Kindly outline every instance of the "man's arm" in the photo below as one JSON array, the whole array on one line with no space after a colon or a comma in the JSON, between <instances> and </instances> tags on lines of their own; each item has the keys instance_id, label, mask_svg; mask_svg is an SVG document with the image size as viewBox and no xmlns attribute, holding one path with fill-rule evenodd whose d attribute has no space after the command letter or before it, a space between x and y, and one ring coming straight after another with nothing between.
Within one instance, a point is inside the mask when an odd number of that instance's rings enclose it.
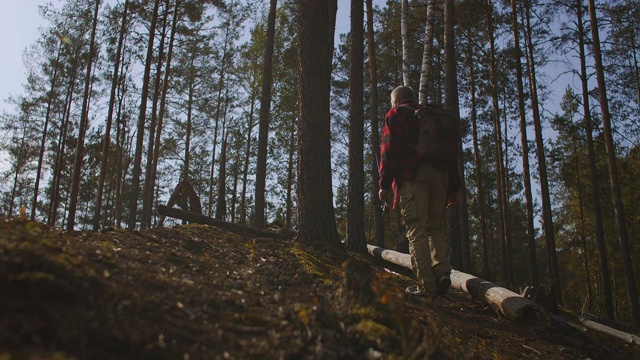
<instances>
[{"instance_id":1,"label":"man's arm","mask_svg":"<svg viewBox=\"0 0 640 360\"><path fill-rule=\"evenodd\" d=\"M397 169L400 161L400 154L398 140L398 129L393 127L398 125L394 119L396 116L394 109L393 109L388 112L383 124L380 155L379 172L379 188L382 190L391 190L393 182L396 176Z\"/></svg>"}]
</instances>

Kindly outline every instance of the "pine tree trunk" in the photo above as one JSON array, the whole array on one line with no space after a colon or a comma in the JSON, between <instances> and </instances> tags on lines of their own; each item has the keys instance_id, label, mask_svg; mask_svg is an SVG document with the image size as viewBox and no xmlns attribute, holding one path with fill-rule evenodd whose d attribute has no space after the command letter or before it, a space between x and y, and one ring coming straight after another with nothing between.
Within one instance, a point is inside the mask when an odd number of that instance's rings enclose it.
<instances>
[{"instance_id":1,"label":"pine tree trunk","mask_svg":"<svg viewBox=\"0 0 640 360\"><path fill-rule=\"evenodd\" d=\"M588 0L592 32L593 48L601 111L609 171L611 189L616 217L616 222L627 291L627 295L631 311L632 321L635 326L640 326L640 309L632 260L632 250L629 245L624 208L621 196L621 193L617 170L615 144L613 140L610 116L600 44L598 25L594 0Z\"/></svg>"},{"instance_id":2,"label":"pine tree trunk","mask_svg":"<svg viewBox=\"0 0 640 360\"><path fill-rule=\"evenodd\" d=\"M576 186L578 194L579 211L580 227L579 232L582 249L583 267L585 275L587 291L587 298L586 305L589 314L593 312L592 300L593 298L591 282L591 276L588 257L589 253L587 245L586 224L585 222L583 194L581 176L580 177L581 169L578 156L578 152L574 144L573 152L572 156L575 160L576 174Z\"/></svg>"},{"instance_id":3,"label":"pine tree trunk","mask_svg":"<svg viewBox=\"0 0 640 360\"><path fill-rule=\"evenodd\" d=\"M300 127L299 132L299 147L298 228L297 241L309 244L320 242L336 248L341 247L336 225L333 205L330 138L330 93L332 62L334 46L334 35L337 7L337 0L318 1L314 0L299 0L299 37L300 41L299 56L299 83L298 90Z\"/></svg>"},{"instance_id":4,"label":"pine tree trunk","mask_svg":"<svg viewBox=\"0 0 640 360\"><path fill-rule=\"evenodd\" d=\"M504 165L502 138L498 92L497 73L495 54L495 45L493 23L493 7L491 0L487 0L487 21L489 30L490 52L491 84L491 95L492 99L494 131L496 143L495 147L497 175L498 181L497 187L499 216L499 225L498 229L500 244L502 264L502 274L505 287L509 288L512 284L511 278L512 274L509 271L508 244L511 240L508 236L509 232L508 229L509 225L507 212L509 211L506 196L505 172Z\"/></svg>"},{"instance_id":5,"label":"pine tree trunk","mask_svg":"<svg viewBox=\"0 0 640 360\"><path fill-rule=\"evenodd\" d=\"M431 64L433 48L435 14L435 0L427 0L427 16L425 28L425 38L423 50L422 67L419 90L419 104L423 105L427 103L428 82L431 68Z\"/></svg>"},{"instance_id":6,"label":"pine tree trunk","mask_svg":"<svg viewBox=\"0 0 640 360\"><path fill-rule=\"evenodd\" d=\"M131 195L129 201L129 209L128 228L133 229L136 225L138 202L140 194L140 181L142 165L142 157L144 137L144 132L146 117L151 68L153 57L153 47L157 23L158 11L160 0L155 0L148 37L146 60L142 86L140 110L137 126L137 130L136 145L134 157L131 184Z\"/></svg>"},{"instance_id":7,"label":"pine tree trunk","mask_svg":"<svg viewBox=\"0 0 640 360\"><path fill-rule=\"evenodd\" d=\"M529 250L529 281L532 286L539 286L536 251L536 246L534 222L534 215L532 191L529 157L529 147L527 135L525 100L525 96L523 82L523 73L521 61L522 54L520 46L520 38L517 11L517 5L516 0L511 0L512 20L512 29L514 38L516 75L516 81L518 98L519 120L521 139L523 170L526 212L527 232L527 242Z\"/></svg>"},{"instance_id":8,"label":"pine tree trunk","mask_svg":"<svg viewBox=\"0 0 640 360\"><path fill-rule=\"evenodd\" d=\"M53 175L52 176L52 180L51 201L49 210L48 225L54 227L57 220L59 203L60 203L60 187L62 175L62 170L64 166L64 158L68 128L70 120L71 106L76 82L77 70L74 68L70 79L65 102L65 109L62 117L63 121L60 132Z\"/></svg>"},{"instance_id":9,"label":"pine tree trunk","mask_svg":"<svg viewBox=\"0 0 640 360\"><path fill-rule=\"evenodd\" d=\"M125 95L127 91L126 82L122 80L120 86L118 104L118 108L116 118L117 129L116 134L117 155L115 195L115 204L114 208L115 214L115 224L117 228L122 228L122 215L125 204L123 204L123 183L127 173L128 165L130 161L129 152L125 150L126 144L126 137L127 133L126 128L126 121L123 117L123 111ZM124 79L125 69L125 65L123 61L121 72L121 79Z\"/></svg>"},{"instance_id":10,"label":"pine tree trunk","mask_svg":"<svg viewBox=\"0 0 640 360\"><path fill-rule=\"evenodd\" d=\"M372 187L371 197L374 208L376 240L378 246L384 247L384 236L385 230L383 214L380 210L381 205L378 197L379 187L379 177L377 155L380 150L380 139L379 126L380 120L378 114L378 85L377 70L376 51L374 39L373 13L372 0L366 0L367 16L368 49L370 73L370 108L371 130L371 153L375 160L371 169L371 174L373 186Z\"/></svg>"},{"instance_id":11,"label":"pine tree trunk","mask_svg":"<svg viewBox=\"0 0 640 360\"><path fill-rule=\"evenodd\" d=\"M452 266L454 259L458 259L459 267L465 271L471 272L473 266L471 260L468 218L468 206L466 188L466 183L464 173L464 163L462 147L462 137L458 143L457 165L460 178L460 184L458 202L449 208L449 228L450 240L452 251ZM445 34L444 38L445 54L445 62L444 66L445 74L445 107L453 111L456 115L457 127L462 134L459 119L459 97L458 93L457 64L455 50L455 22L454 5L453 0L445 0L444 8L445 24Z\"/></svg>"},{"instance_id":12,"label":"pine tree trunk","mask_svg":"<svg viewBox=\"0 0 640 360\"><path fill-rule=\"evenodd\" d=\"M588 154L590 178L590 187L592 195L591 200L593 204L595 227L595 233L598 250L601 292L604 299L606 317L612 321L614 318L614 311L611 287L611 281L608 263L606 245L603 224L603 219L602 210L600 202L599 179L594 146L590 102L590 98L588 86L588 77L586 63L585 36L582 9L582 0L577 0L577 15L578 35L580 58L580 75L581 79L585 134Z\"/></svg>"},{"instance_id":13,"label":"pine tree trunk","mask_svg":"<svg viewBox=\"0 0 640 360\"><path fill-rule=\"evenodd\" d=\"M223 125L223 139L221 147L220 161L218 179L218 193L216 205L216 212L215 217L217 220L226 221L226 169L227 147L226 126L227 125Z\"/></svg>"},{"instance_id":14,"label":"pine tree trunk","mask_svg":"<svg viewBox=\"0 0 640 360\"><path fill-rule=\"evenodd\" d=\"M25 146L27 134L27 122L23 122L22 135L20 141L19 153L16 159L15 164L15 173L13 179L13 184L10 197L9 204L9 208L8 215L13 218L14 214L14 202L17 196L19 183L19 177L26 163L26 148Z\"/></svg>"},{"instance_id":15,"label":"pine tree trunk","mask_svg":"<svg viewBox=\"0 0 640 360\"><path fill-rule=\"evenodd\" d=\"M123 46L126 33L129 0L125 0L123 10L120 30L113 71L113 76L109 101L107 118L101 158L99 179L95 207L93 223L93 231L99 230L101 217L102 204L102 200L107 170L107 164L109 156L109 152L111 139L111 132L116 96L116 92L119 81L119 73Z\"/></svg>"},{"instance_id":16,"label":"pine tree trunk","mask_svg":"<svg viewBox=\"0 0 640 360\"><path fill-rule=\"evenodd\" d=\"M239 178L239 159L240 155L239 152L234 155L233 177L233 184L231 189L232 193L231 194L231 203L229 208L230 210L230 217L229 222L234 223L236 222L237 195L237 189Z\"/></svg>"},{"instance_id":17,"label":"pine tree trunk","mask_svg":"<svg viewBox=\"0 0 640 360\"><path fill-rule=\"evenodd\" d=\"M87 67L83 100L80 124L73 169L73 175L71 187L70 202L67 223L67 231L72 231L74 228L79 189L84 155L84 140L89 121L88 117L90 92L92 80L92 67L94 55L96 31L98 20L98 15L100 4L100 0L96 0L93 21L93 25L87 61Z\"/></svg>"},{"instance_id":18,"label":"pine tree trunk","mask_svg":"<svg viewBox=\"0 0 640 360\"><path fill-rule=\"evenodd\" d=\"M186 133L185 140L184 160L183 169L181 176L181 181L189 181L190 177L189 174L190 166L190 162L192 126L193 109L194 99L194 88L195 84L194 83L195 79L191 76L189 76L189 87L187 103ZM194 58L192 55L190 67L191 69L194 65Z\"/></svg>"},{"instance_id":19,"label":"pine tree trunk","mask_svg":"<svg viewBox=\"0 0 640 360\"><path fill-rule=\"evenodd\" d=\"M296 168L295 155L297 142L296 129L297 121L292 121L290 124L288 151L287 172L286 195L286 204L285 227L287 229L291 229L293 224L293 191L295 179Z\"/></svg>"},{"instance_id":20,"label":"pine tree trunk","mask_svg":"<svg viewBox=\"0 0 640 360\"><path fill-rule=\"evenodd\" d=\"M470 113L472 128L472 132L474 155L475 176L477 191L477 198L479 213L478 218L480 229L480 241L482 253L482 278L491 280L489 260L489 250L487 224L485 209L485 200L482 167L482 161L478 141L477 112L475 65L473 58L473 52L471 38L468 41L467 51L469 60L468 68L469 67L470 99L471 105ZM471 33L467 36L471 37Z\"/></svg>"},{"instance_id":21,"label":"pine tree trunk","mask_svg":"<svg viewBox=\"0 0 640 360\"><path fill-rule=\"evenodd\" d=\"M39 152L38 162L36 170L36 174L33 199L31 209L31 220L35 222L36 211L38 203L39 186L41 175L42 166L46 149L46 140L51 114L51 109L53 101L53 96L57 80L59 68L59 61L64 43L61 41L59 45L58 50L54 64L54 71L51 82L51 86L49 92L47 102L47 106L45 114L45 120Z\"/></svg>"},{"instance_id":22,"label":"pine tree trunk","mask_svg":"<svg viewBox=\"0 0 640 360\"><path fill-rule=\"evenodd\" d=\"M410 62L409 55L408 32L408 0L402 0L401 13L401 28L402 50L402 62L403 84L405 86L411 86L410 75Z\"/></svg>"},{"instance_id":23,"label":"pine tree trunk","mask_svg":"<svg viewBox=\"0 0 640 360\"><path fill-rule=\"evenodd\" d=\"M223 103L227 101L227 98L223 99L223 92L225 89L225 78L227 71L227 57L229 54L229 39L231 31L234 31L230 28L231 24L230 21L226 29L221 62L217 97L215 117L215 121L210 172L209 183L208 214L213 218L214 186L215 167L216 157L216 153L220 116L221 116Z\"/></svg>"},{"instance_id":24,"label":"pine tree trunk","mask_svg":"<svg viewBox=\"0 0 640 360\"><path fill-rule=\"evenodd\" d=\"M248 176L250 159L251 157L251 151L252 135L254 124L253 118L254 114L255 106L255 94L252 92L251 96L250 107L248 118L246 147L244 163L243 168L243 177L240 204L241 202L241 209L239 222L242 226L246 224L247 207L246 195Z\"/></svg>"},{"instance_id":25,"label":"pine tree trunk","mask_svg":"<svg viewBox=\"0 0 640 360\"><path fill-rule=\"evenodd\" d=\"M349 82L350 96L349 157L349 166L347 212L347 229L346 244L348 249L355 252L366 253L366 239L364 235L364 163L363 159L364 139L363 86L364 59L363 28L364 4L363 0L351 0L351 42L350 65L350 77Z\"/></svg>"},{"instance_id":26,"label":"pine tree trunk","mask_svg":"<svg viewBox=\"0 0 640 360\"><path fill-rule=\"evenodd\" d=\"M555 237L548 182L544 144L542 131L541 118L539 111L538 91L536 77L536 68L534 58L534 50L532 41L531 18L531 1L525 1L526 15L525 13L527 54L530 83L530 94L534 125L537 155L540 180L540 185L542 197L542 213L544 233L547 247L547 263L550 282L550 291L554 294L557 304L562 305L562 290L560 286L560 282L556 251Z\"/></svg>"},{"instance_id":27,"label":"pine tree trunk","mask_svg":"<svg viewBox=\"0 0 640 360\"><path fill-rule=\"evenodd\" d=\"M153 159L155 143L155 139L158 116L158 108L161 89L160 83L162 78L162 69L164 61L167 30L167 23L169 11L169 0L165 1L164 16L162 20L162 27L160 39L154 84L153 100L151 114L151 120L149 126L149 132L145 171L145 180L143 186L142 196L143 202L141 221L140 228L144 229L151 226L152 208L154 196L154 180L151 175L153 168Z\"/></svg>"},{"instance_id":28,"label":"pine tree trunk","mask_svg":"<svg viewBox=\"0 0 640 360\"><path fill-rule=\"evenodd\" d=\"M263 229L265 225L265 198L266 176L269 124L269 116L271 101L274 44L275 38L275 24L277 5L277 0L271 0L268 20L266 46L265 53L263 79L260 105L258 147L256 176L255 197L254 226L259 229Z\"/></svg>"},{"instance_id":29,"label":"pine tree trunk","mask_svg":"<svg viewBox=\"0 0 640 360\"><path fill-rule=\"evenodd\" d=\"M160 100L159 113L157 123L157 128L155 132L155 139L154 144L151 170L149 174L149 182L152 186L156 183L158 163L159 159L161 137L163 129L163 122L166 109L166 102L171 71L171 67L174 45L175 38L178 27L178 22L180 17L179 8L182 3L181 0L176 0L174 6L172 23L165 70L161 95ZM188 174L188 167L186 167L186 174ZM153 199L149 199L150 201L149 208Z\"/></svg>"},{"instance_id":30,"label":"pine tree trunk","mask_svg":"<svg viewBox=\"0 0 640 360\"><path fill-rule=\"evenodd\" d=\"M504 158L504 178L503 182L505 185L504 189L505 209L508 209L505 213L506 233L506 249L507 269L509 276L509 286L514 289L515 285L514 283L513 256L513 238L511 230L511 214L509 204L511 186L509 178L509 151L508 128L507 116L506 111L503 112L504 126L504 152L503 150ZM506 100L503 99L503 106L506 110Z\"/></svg>"}]
</instances>

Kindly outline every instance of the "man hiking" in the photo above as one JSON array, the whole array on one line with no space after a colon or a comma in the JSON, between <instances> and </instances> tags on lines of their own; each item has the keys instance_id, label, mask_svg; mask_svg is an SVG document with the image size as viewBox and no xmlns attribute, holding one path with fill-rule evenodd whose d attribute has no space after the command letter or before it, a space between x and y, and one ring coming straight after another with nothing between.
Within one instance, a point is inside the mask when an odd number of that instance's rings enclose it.
<instances>
[{"instance_id":1,"label":"man hiking","mask_svg":"<svg viewBox=\"0 0 640 360\"><path fill-rule=\"evenodd\" d=\"M412 295L425 296L428 276L435 276L436 293L439 297L445 295L451 283L450 277L451 267L448 257L448 245L443 233L443 221L446 207L456 202L460 182L456 161L448 160L457 158L455 153L439 158L419 154L420 142L430 141L420 136L420 120L416 113L418 106L413 90L406 86L398 86L391 93L391 109L386 115L383 126L379 169L380 175L380 184L379 198L384 203L393 201L393 209L399 203L409 245L413 272L417 279L417 284L407 287L406 292ZM447 111L441 108L440 112Z\"/></svg>"}]
</instances>

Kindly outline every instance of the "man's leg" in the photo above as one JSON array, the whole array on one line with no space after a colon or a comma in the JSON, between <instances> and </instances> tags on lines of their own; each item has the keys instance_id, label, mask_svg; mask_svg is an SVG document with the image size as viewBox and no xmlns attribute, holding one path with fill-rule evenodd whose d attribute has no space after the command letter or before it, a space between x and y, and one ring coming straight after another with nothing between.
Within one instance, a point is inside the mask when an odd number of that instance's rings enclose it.
<instances>
[{"instance_id":1,"label":"man's leg","mask_svg":"<svg viewBox=\"0 0 640 360\"><path fill-rule=\"evenodd\" d=\"M426 173L423 166L418 172L418 177L414 180L408 180L404 182L400 192L400 202L403 220L406 230L407 237L409 240L409 248L411 256L412 266L413 271L418 281L418 290L424 290L426 286L425 280L430 276L431 260L427 230L427 225L428 203L429 203L426 179Z\"/></svg>"},{"instance_id":2,"label":"man's leg","mask_svg":"<svg viewBox=\"0 0 640 360\"><path fill-rule=\"evenodd\" d=\"M448 246L443 229L443 219L445 215L446 208L448 181L448 174L432 167L428 166L429 172L429 197L430 201L428 205L428 229L427 231L429 242L431 262L431 269L436 280L437 291L438 295L444 295L448 289L450 282L449 275L452 268L449 262L448 255Z\"/></svg>"}]
</instances>

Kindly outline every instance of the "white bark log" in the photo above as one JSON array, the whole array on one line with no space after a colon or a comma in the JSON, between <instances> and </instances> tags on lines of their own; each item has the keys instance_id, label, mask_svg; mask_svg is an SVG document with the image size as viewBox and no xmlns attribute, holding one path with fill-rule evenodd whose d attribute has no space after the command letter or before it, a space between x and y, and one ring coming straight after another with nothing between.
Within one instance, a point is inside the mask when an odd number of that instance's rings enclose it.
<instances>
[{"instance_id":1,"label":"white bark log","mask_svg":"<svg viewBox=\"0 0 640 360\"><path fill-rule=\"evenodd\" d=\"M488 305L498 314L516 322L525 323L533 323L541 320L545 320L549 317L547 312L539 305L507 289L499 287L493 283L465 273L453 270L451 274L452 287L467 293L475 299ZM372 245L368 245L368 250L370 254L411 270L411 260L410 255L377 247Z\"/></svg>"},{"instance_id":2,"label":"white bark log","mask_svg":"<svg viewBox=\"0 0 640 360\"><path fill-rule=\"evenodd\" d=\"M582 318L580 318L581 323L589 330L596 331L623 341L626 343L637 346L640 346L640 337L609 327L593 321Z\"/></svg>"},{"instance_id":3,"label":"white bark log","mask_svg":"<svg viewBox=\"0 0 640 360\"><path fill-rule=\"evenodd\" d=\"M431 63L433 50L433 46L435 13L435 0L429 0L427 3L427 17L425 27L425 41L423 50L422 69L419 90L419 105L425 105L427 101L428 80L431 68Z\"/></svg>"},{"instance_id":4,"label":"white bark log","mask_svg":"<svg viewBox=\"0 0 640 360\"><path fill-rule=\"evenodd\" d=\"M407 16L408 10L408 0L402 0L401 15L401 29L402 49L402 53L403 85L406 86L411 86L409 73L410 71L409 50L408 37L408 20Z\"/></svg>"},{"instance_id":5,"label":"white bark log","mask_svg":"<svg viewBox=\"0 0 640 360\"><path fill-rule=\"evenodd\" d=\"M477 300L489 305L496 313L518 323L534 323L540 321L550 321L551 316L544 308L514 292L477 277L453 269L451 276L451 286L468 294ZM588 330L597 332L620 340L631 345L640 346L640 337L601 324L581 317L579 322ZM411 259L410 255L368 244L368 252L374 256L411 270ZM576 325L555 315L553 319L576 327Z\"/></svg>"}]
</instances>

